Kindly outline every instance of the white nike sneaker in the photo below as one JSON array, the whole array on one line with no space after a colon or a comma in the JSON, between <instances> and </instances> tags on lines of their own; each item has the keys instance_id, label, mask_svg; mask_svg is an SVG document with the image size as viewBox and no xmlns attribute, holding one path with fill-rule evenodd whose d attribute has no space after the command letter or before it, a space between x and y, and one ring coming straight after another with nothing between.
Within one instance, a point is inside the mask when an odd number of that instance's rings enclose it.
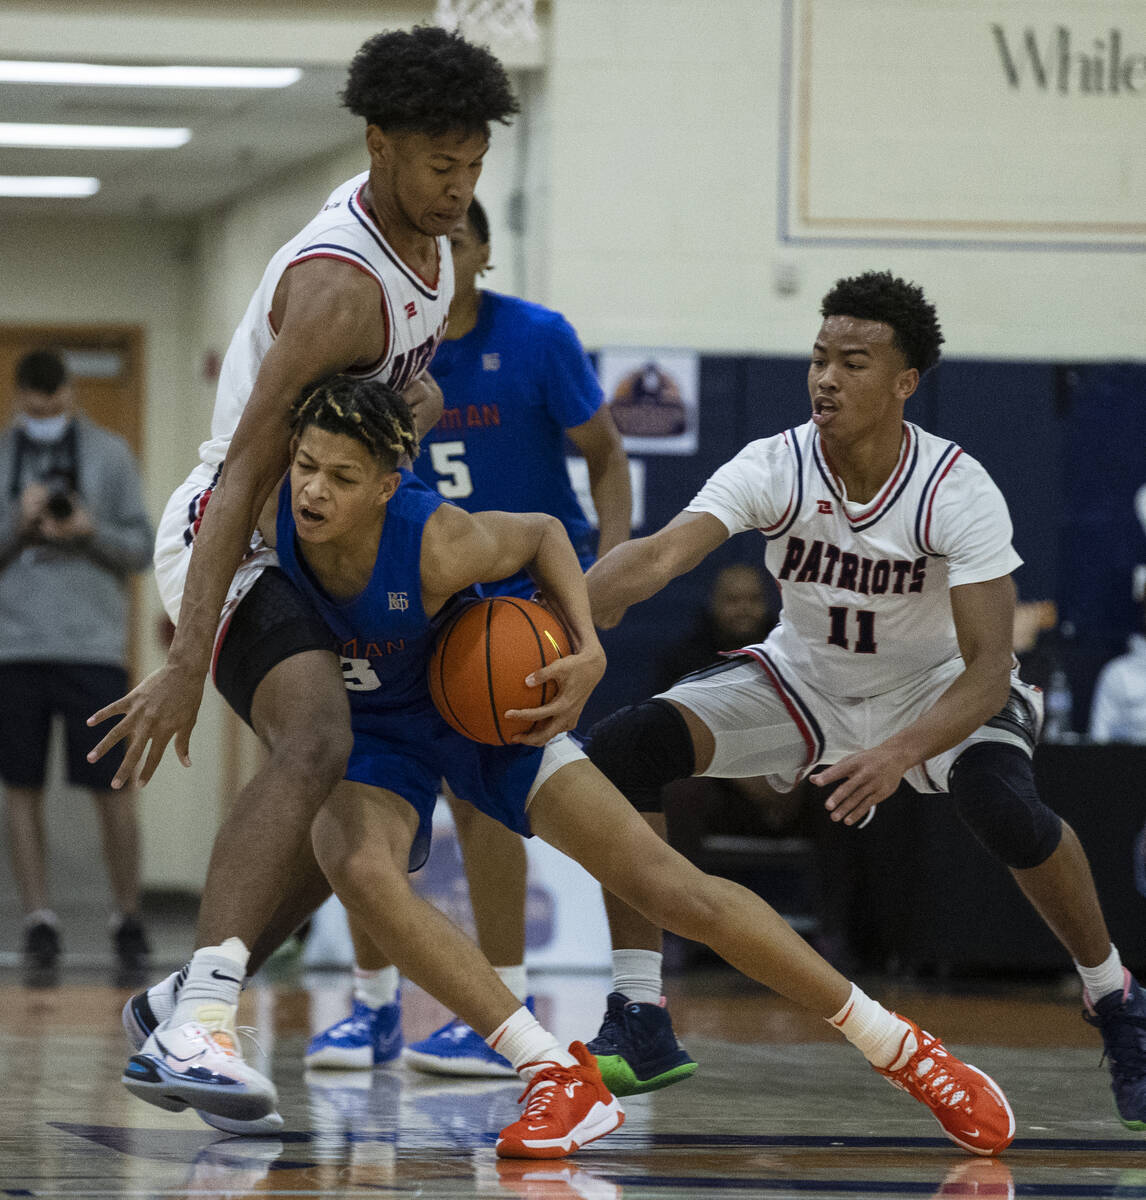
<instances>
[{"instance_id":1,"label":"white nike sneaker","mask_svg":"<svg viewBox=\"0 0 1146 1200\"><path fill-rule=\"evenodd\" d=\"M140 1051L129 1059L121 1081L136 1096L168 1111L181 1111L188 1107L229 1121L252 1122L267 1117L276 1109L277 1095L273 1082L243 1060L234 1030L222 1022L207 1024L194 1021L177 1026L157 1028L148 1038Z\"/></svg>"}]
</instances>

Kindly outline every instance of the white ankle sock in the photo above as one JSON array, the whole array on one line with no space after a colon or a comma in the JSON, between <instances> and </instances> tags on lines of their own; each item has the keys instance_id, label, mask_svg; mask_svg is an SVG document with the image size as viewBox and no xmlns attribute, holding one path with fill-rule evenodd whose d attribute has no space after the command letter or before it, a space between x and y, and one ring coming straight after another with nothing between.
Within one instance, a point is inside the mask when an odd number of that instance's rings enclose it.
<instances>
[{"instance_id":1,"label":"white ankle sock","mask_svg":"<svg viewBox=\"0 0 1146 1200\"><path fill-rule=\"evenodd\" d=\"M485 1039L489 1046L508 1060L527 1083L545 1065L553 1063L564 1066L575 1066L578 1062L570 1053L562 1048L552 1034L541 1026L524 1006L514 1012Z\"/></svg>"},{"instance_id":2,"label":"white ankle sock","mask_svg":"<svg viewBox=\"0 0 1146 1200\"><path fill-rule=\"evenodd\" d=\"M197 1019L198 1010L205 1005L214 1008L224 1004L234 1010L237 1006L249 953L245 945L240 939L232 937L217 946L202 947L194 953L170 1020L176 1025Z\"/></svg>"},{"instance_id":3,"label":"white ankle sock","mask_svg":"<svg viewBox=\"0 0 1146 1200\"><path fill-rule=\"evenodd\" d=\"M354 999L375 1010L394 1003L397 998L399 983L399 973L396 966L392 965L378 970L364 971L355 966L354 971Z\"/></svg>"},{"instance_id":4,"label":"white ankle sock","mask_svg":"<svg viewBox=\"0 0 1146 1200\"><path fill-rule=\"evenodd\" d=\"M524 1004L528 993L527 969L523 963L511 966L495 967L494 969L500 980L515 997Z\"/></svg>"},{"instance_id":5,"label":"white ankle sock","mask_svg":"<svg viewBox=\"0 0 1146 1200\"><path fill-rule=\"evenodd\" d=\"M636 949L612 950L613 990L622 994L631 1002L658 1004L663 991L662 980L662 954L656 951Z\"/></svg>"},{"instance_id":6,"label":"white ankle sock","mask_svg":"<svg viewBox=\"0 0 1146 1200\"><path fill-rule=\"evenodd\" d=\"M905 1061L916 1048L916 1040L907 1023L867 995L855 983L845 1005L833 1016L826 1019L864 1054L865 1058L874 1066L886 1069L902 1064L896 1060Z\"/></svg>"},{"instance_id":7,"label":"white ankle sock","mask_svg":"<svg viewBox=\"0 0 1146 1200\"><path fill-rule=\"evenodd\" d=\"M1121 991L1125 984L1124 968L1117 948L1112 943L1109 955L1105 961L1093 967L1084 967L1075 960L1074 965L1085 987L1090 1000L1094 1002L1116 991Z\"/></svg>"}]
</instances>

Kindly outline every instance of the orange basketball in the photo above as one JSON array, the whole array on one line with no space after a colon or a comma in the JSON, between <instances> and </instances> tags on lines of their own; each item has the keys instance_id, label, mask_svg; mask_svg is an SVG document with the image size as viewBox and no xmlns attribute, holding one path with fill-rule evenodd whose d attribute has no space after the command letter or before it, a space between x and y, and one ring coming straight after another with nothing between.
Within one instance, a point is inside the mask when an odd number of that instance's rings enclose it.
<instances>
[{"instance_id":1,"label":"orange basketball","mask_svg":"<svg viewBox=\"0 0 1146 1200\"><path fill-rule=\"evenodd\" d=\"M428 669L428 679L432 699L440 714L455 730L474 741L492 745L506 745L514 734L528 732L531 722L505 719L506 710L538 707L552 700L556 690L552 683L530 687L523 680L536 669L571 653L570 640L561 620L540 604L515 597L492 597L475 602L460 611L439 633Z\"/></svg>"}]
</instances>

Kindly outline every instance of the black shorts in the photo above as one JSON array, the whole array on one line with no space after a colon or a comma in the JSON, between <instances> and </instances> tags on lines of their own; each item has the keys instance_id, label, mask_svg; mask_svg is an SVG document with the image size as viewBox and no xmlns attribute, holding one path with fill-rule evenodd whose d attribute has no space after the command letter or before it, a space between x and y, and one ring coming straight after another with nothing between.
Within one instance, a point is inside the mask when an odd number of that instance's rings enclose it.
<instances>
[{"instance_id":1,"label":"black shorts","mask_svg":"<svg viewBox=\"0 0 1146 1200\"><path fill-rule=\"evenodd\" d=\"M263 571L237 606L225 631L213 670L214 681L219 692L241 719L250 726L253 697L258 686L274 666L299 653L317 649L337 653L338 646L334 635L303 596L279 567L269 567Z\"/></svg>"},{"instance_id":2,"label":"black shorts","mask_svg":"<svg viewBox=\"0 0 1146 1200\"><path fill-rule=\"evenodd\" d=\"M88 763L86 756L112 726L87 727L86 718L129 691L127 672L119 666L56 662L0 663L0 777L9 787L40 788L44 784L52 719L59 715L64 721L67 777L72 786L109 791L112 778L122 761L124 748L121 743L96 763Z\"/></svg>"}]
</instances>

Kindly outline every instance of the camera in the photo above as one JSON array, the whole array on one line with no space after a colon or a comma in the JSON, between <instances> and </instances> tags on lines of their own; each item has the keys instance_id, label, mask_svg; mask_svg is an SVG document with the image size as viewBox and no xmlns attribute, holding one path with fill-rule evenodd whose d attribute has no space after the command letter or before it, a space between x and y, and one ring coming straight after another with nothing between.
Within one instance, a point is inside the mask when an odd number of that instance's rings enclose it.
<instances>
[{"instance_id":1,"label":"camera","mask_svg":"<svg viewBox=\"0 0 1146 1200\"><path fill-rule=\"evenodd\" d=\"M42 482L48 493L45 510L49 516L58 521L64 521L71 517L74 511L73 495L75 483L71 473L57 469L42 478Z\"/></svg>"},{"instance_id":2,"label":"camera","mask_svg":"<svg viewBox=\"0 0 1146 1200\"><path fill-rule=\"evenodd\" d=\"M45 504L46 511L54 520L63 521L71 517L74 511L74 506L71 497L71 489L64 480L52 483L49 488L49 494Z\"/></svg>"}]
</instances>

